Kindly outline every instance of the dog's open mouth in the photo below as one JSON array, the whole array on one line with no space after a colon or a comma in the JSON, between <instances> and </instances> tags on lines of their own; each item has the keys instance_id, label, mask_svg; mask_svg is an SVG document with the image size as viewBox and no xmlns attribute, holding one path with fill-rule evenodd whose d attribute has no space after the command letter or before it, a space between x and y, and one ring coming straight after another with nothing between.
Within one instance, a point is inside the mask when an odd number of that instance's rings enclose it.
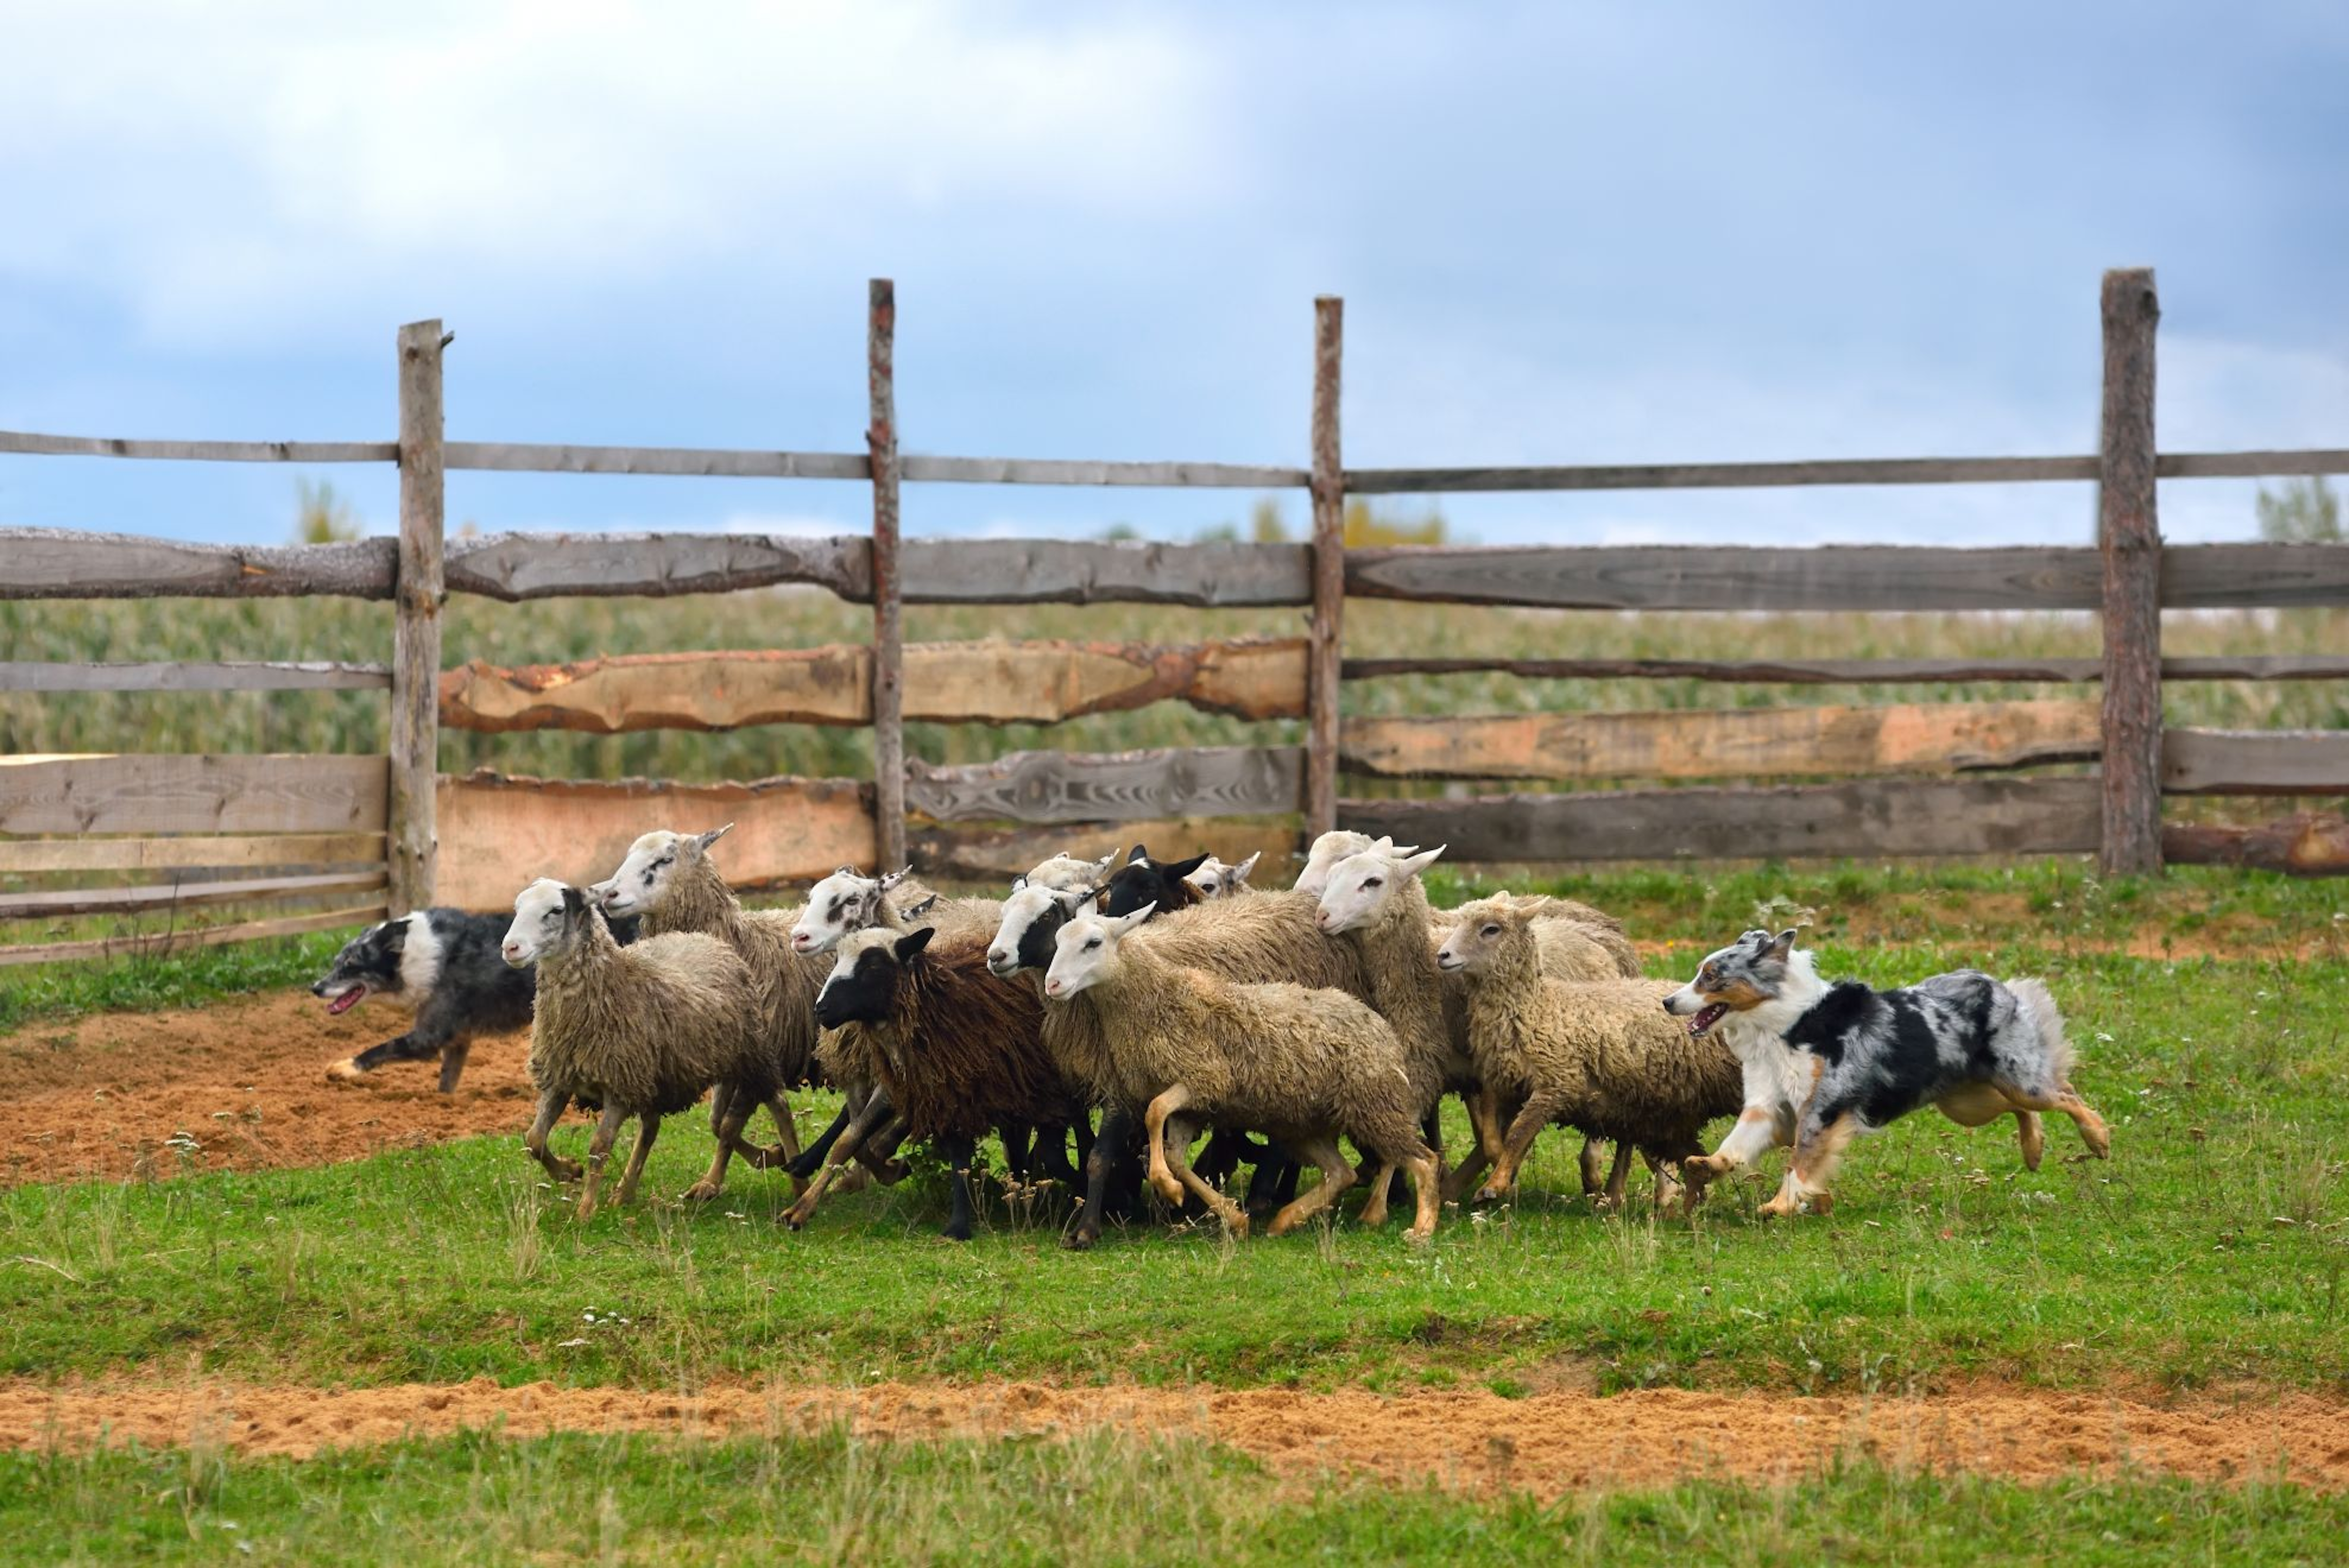
<instances>
[{"instance_id":1,"label":"dog's open mouth","mask_svg":"<svg viewBox=\"0 0 2349 1568\"><path fill-rule=\"evenodd\" d=\"M367 987L363 984L357 985L328 1001L326 1011L330 1015L339 1015L347 1011L360 1002L367 993Z\"/></svg>"},{"instance_id":2,"label":"dog's open mouth","mask_svg":"<svg viewBox=\"0 0 2349 1568\"><path fill-rule=\"evenodd\" d=\"M1725 1003L1713 1003L1705 1006L1689 1018L1685 1026L1687 1033L1691 1037L1702 1037L1729 1009Z\"/></svg>"}]
</instances>

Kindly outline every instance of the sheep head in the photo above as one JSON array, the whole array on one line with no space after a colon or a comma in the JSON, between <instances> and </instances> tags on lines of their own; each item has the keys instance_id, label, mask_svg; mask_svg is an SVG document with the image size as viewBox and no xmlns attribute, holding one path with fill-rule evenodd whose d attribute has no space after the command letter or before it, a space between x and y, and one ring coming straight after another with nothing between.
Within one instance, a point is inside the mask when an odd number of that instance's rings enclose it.
<instances>
[{"instance_id":1,"label":"sheep head","mask_svg":"<svg viewBox=\"0 0 2349 1568\"><path fill-rule=\"evenodd\" d=\"M1319 835L1308 852L1305 864L1294 884L1294 890L1319 895L1328 887L1331 872L1340 862L1354 856L1378 849L1392 848L1392 839L1382 837L1376 840L1358 831L1336 830Z\"/></svg>"},{"instance_id":2,"label":"sheep head","mask_svg":"<svg viewBox=\"0 0 2349 1568\"><path fill-rule=\"evenodd\" d=\"M1436 965L1446 973L1480 972L1488 969L1514 942L1529 941L1530 924L1541 907L1538 903L1522 903L1505 893L1461 906L1456 922L1436 954Z\"/></svg>"},{"instance_id":3,"label":"sheep head","mask_svg":"<svg viewBox=\"0 0 2349 1568\"><path fill-rule=\"evenodd\" d=\"M934 928L921 927L905 934L883 927L854 933L839 944L835 964L818 995L814 1010L818 1025L830 1030L850 1023L877 1024L885 1021L893 1011L901 974L930 943Z\"/></svg>"},{"instance_id":4,"label":"sheep head","mask_svg":"<svg viewBox=\"0 0 2349 1568\"><path fill-rule=\"evenodd\" d=\"M509 965L520 969L569 947L588 921L595 919L590 899L580 890L551 878L540 878L529 884L515 899L515 917L502 944L502 956Z\"/></svg>"},{"instance_id":5,"label":"sheep head","mask_svg":"<svg viewBox=\"0 0 2349 1568\"><path fill-rule=\"evenodd\" d=\"M1091 885L1061 890L1020 877L1004 902L1002 920L987 954L989 972L1005 979L1023 969L1047 969L1052 961L1056 934L1071 917L1092 903L1096 895Z\"/></svg>"},{"instance_id":6,"label":"sheep head","mask_svg":"<svg viewBox=\"0 0 2349 1568\"><path fill-rule=\"evenodd\" d=\"M806 956L833 951L850 934L882 923L885 897L909 875L910 866L880 877L868 877L845 865L815 884L799 921L792 928L792 951Z\"/></svg>"},{"instance_id":7,"label":"sheep head","mask_svg":"<svg viewBox=\"0 0 2349 1568\"><path fill-rule=\"evenodd\" d=\"M1055 1000L1064 1000L1111 977L1116 973L1118 946L1127 934L1145 923L1155 911L1154 905L1146 905L1122 917L1092 913L1074 916L1061 927L1055 937L1055 950L1046 976L1045 995Z\"/></svg>"},{"instance_id":8,"label":"sheep head","mask_svg":"<svg viewBox=\"0 0 2349 1568\"><path fill-rule=\"evenodd\" d=\"M1148 904L1167 912L1197 903L1202 895L1188 880L1210 857L1206 852L1171 863L1150 858L1144 847L1137 843L1125 864L1110 878L1103 891L1102 912L1111 915L1124 915Z\"/></svg>"},{"instance_id":9,"label":"sheep head","mask_svg":"<svg viewBox=\"0 0 2349 1568\"><path fill-rule=\"evenodd\" d=\"M1372 926L1382 917L1399 888L1441 857L1444 846L1420 852L1382 841L1371 849L1339 861L1331 870L1317 910L1317 923L1324 934L1335 935Z\"/></svg>"},{"instance_id":10,"label":"sheep head","mask_svg":"<svg viewBox=\"0 0 2349 1568\"><path fill-rule=\"evenodd\" d=\"M706 857L711 846L733 827L730 822L704 833L689 834L659 830L641 835L631 846L621 865L610 879L592 885L587 891L610 915L633 915L658 907L682 873Z\"/></svg>"},{"instance_id":11,"label":"sheep head","mask_svg":"<svg viewBox=\"0 0 2349 1568\"><path fill-rule=\"evenodd\" d=\"M1258 851L1236 865L1224 862L1210 853L1199 867L1184 879L1195 890L1202 901L1233 896L1244 891L1262 852Z\"/></svg>"}]
</instances>

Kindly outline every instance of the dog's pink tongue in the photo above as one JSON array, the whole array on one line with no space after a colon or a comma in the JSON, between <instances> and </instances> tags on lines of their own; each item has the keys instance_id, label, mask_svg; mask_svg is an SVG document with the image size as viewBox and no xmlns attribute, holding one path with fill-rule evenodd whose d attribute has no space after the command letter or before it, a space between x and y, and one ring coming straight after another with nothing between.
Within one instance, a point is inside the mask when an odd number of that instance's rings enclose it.
<instances>
[{"instance_id":1,"label":"dog's pink tongue","mask_svg":"<svg viewBox=\"0 0 2349 1568\"><path fill-rule=\"evenodd\" d=\"M326 1010L331 1015L338 1015L347 1011L360 1001L366 993L364 987L356 987L330 1000Z\"/></svg>"}]
</instances>

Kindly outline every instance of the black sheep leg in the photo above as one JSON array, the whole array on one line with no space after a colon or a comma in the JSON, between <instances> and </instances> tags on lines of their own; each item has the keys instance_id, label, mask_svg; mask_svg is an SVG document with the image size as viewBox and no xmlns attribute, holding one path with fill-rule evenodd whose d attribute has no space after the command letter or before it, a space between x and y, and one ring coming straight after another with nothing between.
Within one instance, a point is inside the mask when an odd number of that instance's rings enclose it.
<instances>
[{"instance_id":1,"label":"black sheep leg","mask_svg":"<svg viewBox=\"0 0 2349 1568\"><path fill-rule=\"evenodd\" d=\"M1070 1126L1049 1122L1040 1124L1030 1166L1038 1180L1050 1180L1073 1189L1080 1179L1078 1166L1071 1161L1069 1155ZM1081 1118L1077 1125L1081 1128L1078 1160L1083 1161L1091 1142L1089 1129Z\"/></svg>"},{"instance_id":2,"label":"black sheep leg","mask_svg":"<svg viewBox=\"0 0 2349 1568\"><path fill-rule=\"evenodd\" d=\"M854 1119L856 1106L844 1102L843 1108L823 1132L797 1157L783 1167L788 1174L803 1180L812 1176L823 1164L832 1149Z\"/></svg>"},{"instance_id":3,"label":"black sheep leg","mask_svg":"<svg viewBox=\"0 0 2349 1568\"><path fill-rule=\"evenodd\" d=\"M969 1240L973 1231L974 1198L972 1188L971 1167L975 1158L976 1140L968 1135L948 1135L940 1139L939 1145L950 1168L952 1212L943 1233L947 1239L961 1242Z\"/></svg>"},{"instance_id":4,"label":"black sheep leg","mask_svg":"<svg viewBox=\"0 0 2349 1568\"><path fill-rule=\"evenodd\" d=\"M1104 1108L1098 1135L1092 1143L1085 1159L1085 1188L1073 1225L1063 1243L1070 1250L1087 1250L1098 1240L1104 1222L1114 1213L1118 1217L1130 1217L1139 1201L1140 1172L1140 1119L1123 1107Z\"/></svg>"},{"instance_id":5,"label":"black sheep leg","mask_svg":"<svg viewBox=\"0 0 2349 1568\"><path fill-rule=\"evenodd\" d=\"M1277 1140L1267 1139L1263 1156L1257 1161L1251 1174L1245 1207L1251 1214L1274 1212L1294 1201L1301 1167L1291 1152Z\"/></svg>"},{"instance_id":6,"label":"black sheep leg","mask_svg":"<svg viewBox=\"0 0 2349 1568\"><path fill-rule=\"evenodd\" d=\"M998 1133L1004 1151L1007 1172L1014 1183L1023 1184L1027 1181L1030 1167L1030 1150L1036 1130L1026 1122L1008 1121L999 1125Z\"/></svg>"}]
</instances>

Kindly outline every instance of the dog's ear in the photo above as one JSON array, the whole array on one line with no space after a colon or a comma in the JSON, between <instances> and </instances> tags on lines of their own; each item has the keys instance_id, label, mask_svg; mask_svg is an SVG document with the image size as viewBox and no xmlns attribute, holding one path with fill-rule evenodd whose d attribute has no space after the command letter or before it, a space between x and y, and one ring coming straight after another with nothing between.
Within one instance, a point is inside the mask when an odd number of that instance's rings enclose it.
<instances>
[{"instance_id":1,"label":"dog's ear","mask_svg":"<svg viewBox=\"0 0 2349 1568\"><path fill-rule=\"evenodd\" d=\"M1792 954L1799 928L1789 928L1781 932L1775 939L1771 939L1764 950L1764 955L1783 961Z\"/></svg>"},{"instance_id":2,"label":"dog's ear","mask_svg":"<svg viewBox=\"0 0 2349 1568\"><path fill-rule=\"evenodd\" d=\"M386 951L392 954L403 953L410 917L405 916L398 919L385 923L381 929L383 944Z\"/></svg>"}]
</instances>

